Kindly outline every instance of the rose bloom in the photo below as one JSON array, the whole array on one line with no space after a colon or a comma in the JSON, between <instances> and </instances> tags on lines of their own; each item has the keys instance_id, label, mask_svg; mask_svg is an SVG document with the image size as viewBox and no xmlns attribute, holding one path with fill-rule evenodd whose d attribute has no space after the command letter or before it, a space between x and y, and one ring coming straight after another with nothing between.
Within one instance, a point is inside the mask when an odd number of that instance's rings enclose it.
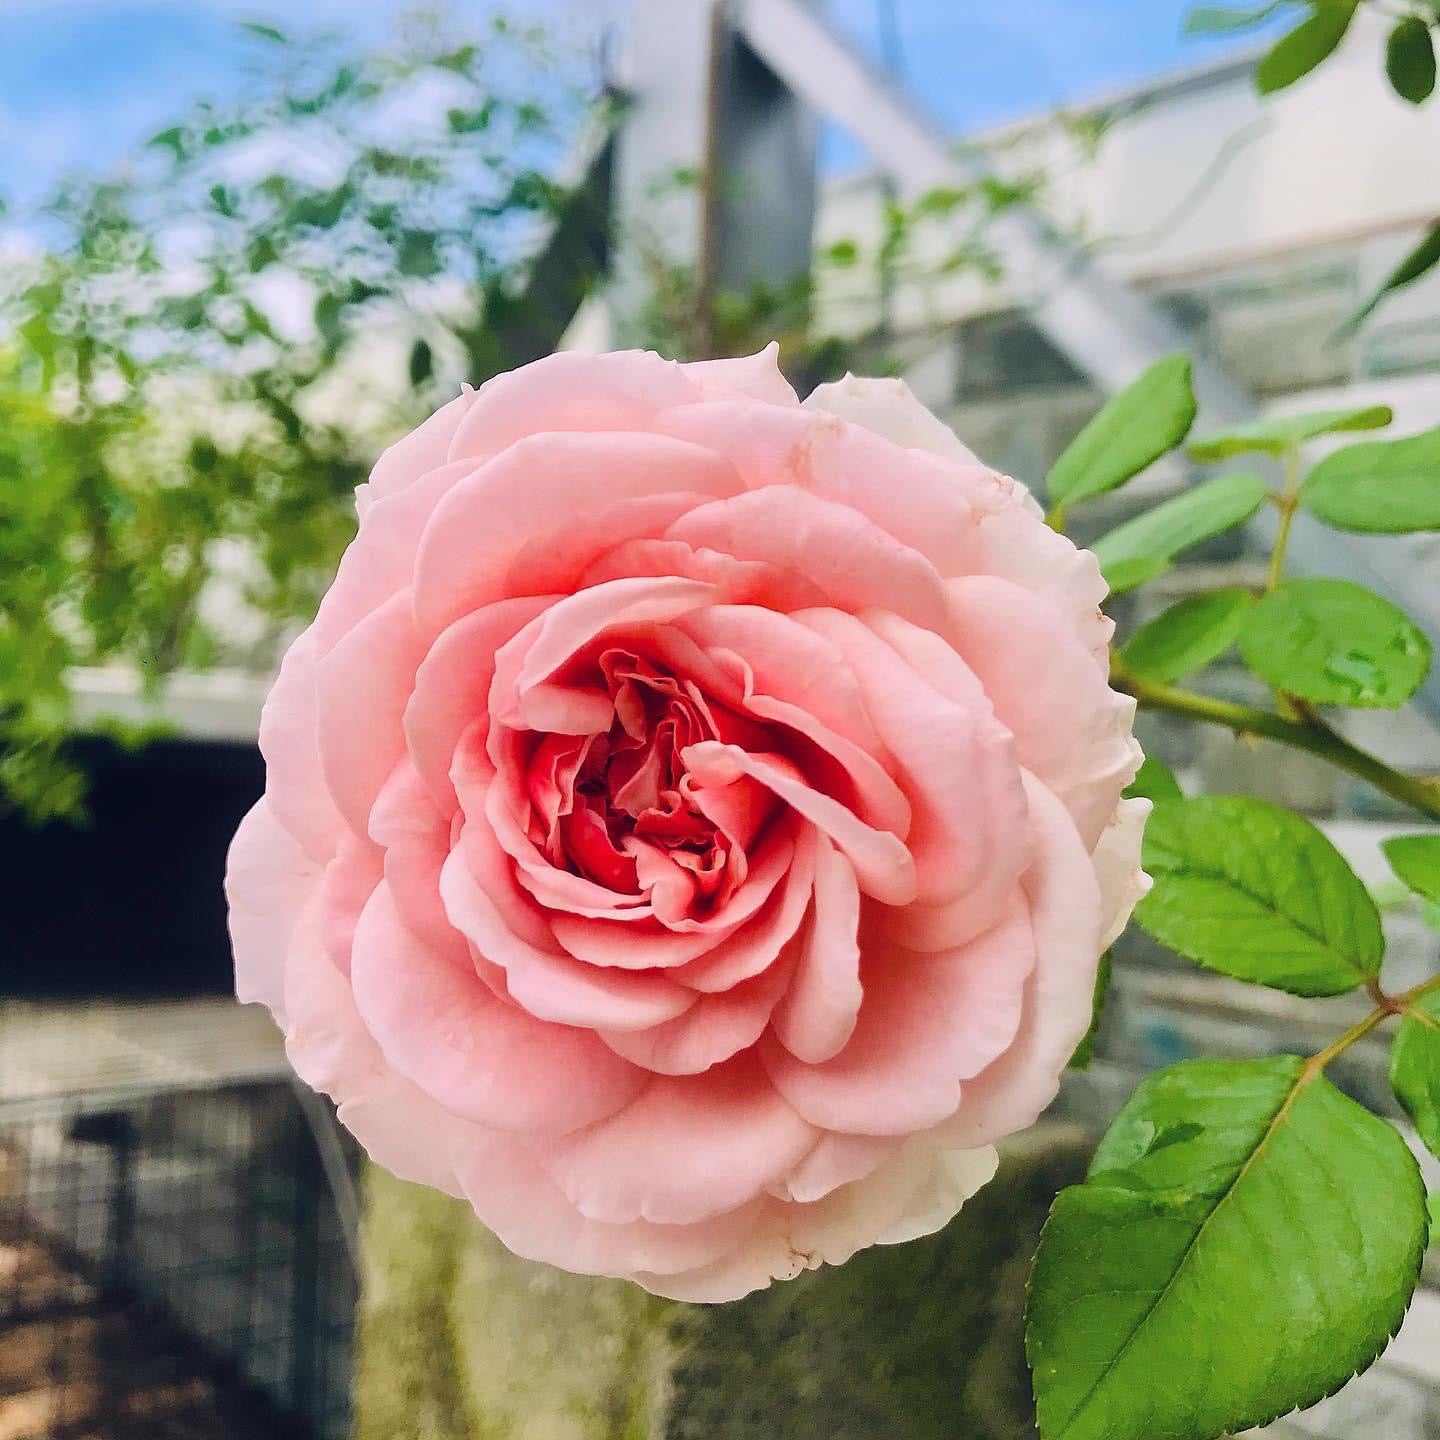
<instances>
[{"instance_id":1,"label":"rose bloom","mask_svg":"<svg viewBox=\"0 0 1440 1440\"><path fill-rule=\"evenodd\" d=\"M579 1272L624 1277L667 1297L723 1301L860 1249L935 1231L996 1171L995 1141L1034 1122L1090 1021L1097 961L1144 889L1138 846L1147 803L1120 798L1139 765L1131 701L1108 688L1105 589L1094 558L1049 529L1025 489L985 467L897 381L845 379L798 403L771 348L749 359L680 365L648 353L558 354L465 393L384 454L358 495L359 529L313 624L289 649L260 722L268 788L234 837L227 880L239 996L271 1008L299 1076L337 1101L339 1117L383 1167L462 1197L512 1251Z\"/></svg>"}]
</instances>

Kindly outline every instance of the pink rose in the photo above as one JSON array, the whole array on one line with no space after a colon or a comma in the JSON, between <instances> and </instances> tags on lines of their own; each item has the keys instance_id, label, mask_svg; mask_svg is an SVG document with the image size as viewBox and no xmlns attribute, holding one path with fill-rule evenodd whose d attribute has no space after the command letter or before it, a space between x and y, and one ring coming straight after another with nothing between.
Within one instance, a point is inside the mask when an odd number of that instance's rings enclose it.
<instances>
[{"instance_id":1,"label":"pink rose","mask_svg":"<svg viewBox=\"0 0 1440 1440\"><path fill-rule=\"evenodd\" d=\"M754 358L680 366L647 353L552 356L462 396L385 454L357 498L361 525L314 623L289 650L261 721L269 787L234 839L227 876L239 995L274 1012L299 1075L337 1100L340 1117L383 1166L462 1196L513 1251L576 1271L627 1277L664 1296L723 1301L859 1249L933 1232L995 1171L994 1141L1034 1122L1089 1022L1096 963L1143 889L1138 840L1147 804L1120 799L1141 758L1131 734L1133 703L1108 688L1104 587L1094 558L1047 528L1025 490L981 465L899 382L846 379L800 403L776 368L774 347Z\"/></svg>"}]
</instances>

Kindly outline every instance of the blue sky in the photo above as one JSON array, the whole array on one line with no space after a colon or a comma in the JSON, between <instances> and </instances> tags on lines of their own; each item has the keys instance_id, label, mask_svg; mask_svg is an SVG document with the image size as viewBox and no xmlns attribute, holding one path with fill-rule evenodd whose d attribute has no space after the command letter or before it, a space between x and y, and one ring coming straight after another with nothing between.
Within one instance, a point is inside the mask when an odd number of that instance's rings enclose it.
<instances>
[{"instance_id":1,"label":"blue sky","mask_svg":"<svg viewBox=\"0 0 1440 1440\"><path fill-rule=\"evenodd\" d=\"M44 191L58 173L71 168L110 168L137 142L147 137L200 96L225 97L244 84L249 42L236 27L237 17L267 15L262 0L6 0L0 7L0 193L24 200ZM890 0L896 10L907 79L953 130L961 131L1095 95L1113 86L1217 56L1216 44L1180 38L1185 0ZM378 39L402 0L308 0L303 6L284 9ZM577 15L593 26L598 13L623 9L622 0L515 0L506 10L565 16L570 32ZM888 0L833 0L835 14L864 44L876 45L878 10ZM848 158L843 146L829 153Z\"/></svg>"}]
</instances>

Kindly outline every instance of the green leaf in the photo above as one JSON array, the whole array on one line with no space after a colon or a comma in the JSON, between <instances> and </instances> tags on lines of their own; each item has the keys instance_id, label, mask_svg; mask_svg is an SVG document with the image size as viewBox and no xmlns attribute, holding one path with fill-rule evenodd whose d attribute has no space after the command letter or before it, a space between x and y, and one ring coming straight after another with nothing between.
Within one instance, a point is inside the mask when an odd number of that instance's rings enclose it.
<instances>
[{"instance_id":1,"label":"green leaf","mask_svg":"<svg viewBox=\"0 0 1440 1440\"><path fill-rule=\"evenodd\" d=\"M418 278L431 278L440 271L441 265L437 250L437 237L433 232L409 230L402 234L397 259L397 267L402 275Z\"/></svg>"},{"instance_id":2,"label":"green leaf","mask_svg":"<svg viewBox=\"0 0 1440 1440\"><path fill-rule=\"evenodd\" d=\"M1328 434L1384 428L1393 422L1393 413L1389 406L1376 405L1357 408L1328 410L1264 421L1237 431L1205 438L1191 443L1186 449L1190 457L1202 463L1221 461L1241 454L1262 453L1278 457L1308 440Z\"/></svg>"},{"instance_id":3,"label":"green leaf","mask_svg":"<svg viewBox=\"0 0 1440 1440\"><path fill-rule=\"evenodd\" d=\"M1143 1082L1101 1143L1085 1183L1061 1192L1043 1233L1032 1274L1026 1336L1043 1440L1206 1440L1255 1427L1326 1396L1373 1362L1400 1325L1416 1284L1427 1235L1425 1191L1416 1161L1395 1129L1357 1105L1295 1056L1260 1060L1185 1062Z\"/></svg>"},{"instance_id":4,"label":"green leaf","mask_svg":"<svg viewBox=\"0 0 1440 1440\"><path fill-rule=\"evenodd\" d=\"M1440 1191L1430 1193L1428 1197L1428 1206L1430 1226L1430 1236L1432 1244L1440 1239Z\"/></svg>"},{"instance_id":5,"label":"green leaf","mask_svg":"<svg viewBox=\"0 0 1440 1440\"><path fill-rule=\"evenodd\" d=\"M1301 491L1302 507L1334 528L1369 533L1403 533L1440 529L1440 427L1413 437L1348 446L1325 458L1312 470Z\"/></svg>"},{"instance_id":6,"label":"green leaf","mask_svg":"<svg viewBox=\"0 0 1440 1440\"><path fill-rule=\"evenodd\" d=\"M1249 668L1279 691L1318 703L1360 708L1396 708L1409 699L1423 682L1430 665L1430 642L1414 623L1394 605L1355 583L1334 579L1315 578L1288 581L1262 600L1246 617L1238 643Z\"/></svg>"},{"instance_id":7,"label":"green leaf","mask_svg":"<svg viewBox=\"0 0 1440 1440\"><path fill-rule=\"evenodd\" d=\"M301 196L289 207L285 218L287 224L295 226L308 226L325 229L331 228L340 220L353 193L352 187L347 183L330 192L315 192Z\"/></svg>"},{"instance_id":8,"label":"green leaf","mask_svg":"<svg viewBox=\"0 0 1440 1440\"><path fill-rule=\"evenodd\" d=\"M1109 949L1101 955L1097 971L1092 1006L1092 1019L1090 1027L1069 1061L1067 1069L1087 1070L1093 1059L1095 1042L1103 1017L1104 1008L1113 976L1113 956Z\"/></svg>"},{"instance_id":9,"label":"green leaf","mask_svg":"<svg viewBox=\"0 0 1440 1440\"><path fill-rule=\"evenodd\" d=\"M1114 592L1134 587L1133 568L1138 562L1167 562L1189 548L1248 519L1263 504L1268 492L1265 482L1256 475L1231 474L1203 482L1132 519L1100 539L1093 548L1104 575Z\"/></svg>"},{"instance_id":10,"label":"green leaf","mask_svg":"<svg viewBox=\"0 0 1440 1440\"><path fill-rule=\"evenodd\" d=\"M241 29L257 37L276 44L288 44L286 35L273 25L251 20L240 21Z\"/></svg>"},{"instance_id":11,"label":"green leaf","mask_svg":"<svg viewBox=\"0 0 1440 1440\"><path fill-rule=\"evenodd\" d=\"M412 387L420 387L433 375L433 355L431 347L423 338L416 341L410 353L408 369L409 379Z\"/></svg>"},{"instance_id":12,"label":"green leaf","mask_svg":"<svg viewBox=\"0 0 1440 1440\"><path fill-rule=\"evenodd\" d=\"M1190 357L1180 354L1159 361L1104 406L1059 458L1046 481L1051 504L1069 504L1118 488L1181 443L1193 424L1196 412Z\"/></svg>"},{"instance_id":13,"label":"green leaf","mask_svg":"<svg viewBox=\"0 0 1440 1440\"><path fill-rule=\"evenodd\" d=\"M176 159L182 158L186 148L185 130L179 126L173 126L153 136L147 143L147 148L162 148L170 150Z\"/></svg>"},{"instance_id":14,"label":"green leaf","mask_svg":"<svg viewBox=\"0 0 1440 1440\"><path fill-rule=\"evenodd\" d=\"M317 298L314 309L314 322L318 333L327 346L332 349L337 348L344 335L341 301L337 296L328 292L322 294Z\"/></svg>"},{"instance_id":15,"label":"green leaf","mask_svg":"<svg viewBox=\"0 0 1440 1440\"><path fill-rule=\"evenodd\" d=\"M1115 562L1106 573L1105 578L1111 594L1119 595L1136 588L1170 569L1171 561L1169 557L1146 556Z\"/></svg>"},{"instance_id":16,"label":"green leaf","mask_svg":"<svg viewBox=\"0 0 1440 1440\"><path fill-rule=\"evenodd\" d=\"M1440 1158L1440 994L1431 993L1407 1008L1392 1048L1390 1074L1392 1088L1409 1116L1422 1140L1432 1153Z\"/></svg>"},{"instance_id":17,"label":"green leaf","mask_svg":"<svg viewBox=\"0 0 1440 1440\"><path fill-rule=\"evenodd\" d=\"M1433 903L1440 904L1440 836L1434 833L1393 837L1382 843L1382 849L1392 869L1410 891Z\"/></svg>"},{"instance_id":18,"label":"green leaf","mask_svg":"<svg viewBox=\"0 0 1440 1440\"><path fill-rule=\"evenodd\" d=\"M1392 29L1387 43L1386 70L1392 87L1399 96L1413 104L1423 104L1433 94L1436 84L1436 59L1432 37L1427 21L1412 15L1401 18Z\"/></svg>"},{"instance_id":19,"label":"green leaf","mask_svg":"<svg viewBox=\"0 0 1440 1440\"><path fill-rule=\"evenodd\" d=\"M1374 311L1388 295L1415 282L1440 263L1440 221L1428 229L1421 239L1366 302L1346 323L1339 332L1341 337L1353 333Z\"/></svg>"},{"instance_id":20,"label":"green leaf","mask_svg":"<svg viewBox=\"0 0 1440 1440\"><path fill-rule=\"evenodd\" d=\"M1136 909L1136 919L1150 936L1177 953L1225 975L1306 996L1331 995L1348 992L1378 974L1385 948L1378 910L1369 892L1331 842L1313 824L1280 807L1249 798L1208 796L1158 804L1149 818L1143 842L1143 866L1154 878L1154 887Z\"/></svg>"},{"instance_id":21,"label":"green leaf","mask_svg":"<svg viewBox=\"0 0 1440 1440\"><path fill-rule=\"evenodd\" d=\"M1123 793L1125 798L1146 798L1157 804L1163 800L1183 799L1183 793L1173 772L1162 762L1150 755L1146 755L1135 777Z\"/></svg>"},{"instance_id":22,"label":"green leaf","mask_svg":"<svg viewBox=\"0 0 1440 1440\"><path fill-rule=\"evenodd\" d=\"M1141 628L1122 649L1119 656L1126 669L1143 679L1169 684L1207 666L1234 644L1246 615L1256 601L1249 591L1231 587L1183 599Z\"/></svg>"},{"instance_id":23,"label":"green leaf","mask_svg":"<svg viewBox=\"0 0 1440 1440\"><path fill-rule=\"evenodd\" d=\"M1271 3L1239 9L1205 5L1194 6L1185 16L1183 31L1185 35L1223 34L1250 29L1262 23L1278 10L1288 0L1271 0Z\"/></svg>"},{"instance_id":24,"label":"green leaf","mask_svg":"<svg viewBox=\"0 0 1440 1440\"><path fill-rule=\"evenodd\" d=\"M1288 87L1307 75L1335 52L1347 33L1357 8L1356 0L1320 0L1306 19L1278 41L1260 61L1256 71L1257 87L1262 95L1268 95Z\"/></svg>"}]
</instances>

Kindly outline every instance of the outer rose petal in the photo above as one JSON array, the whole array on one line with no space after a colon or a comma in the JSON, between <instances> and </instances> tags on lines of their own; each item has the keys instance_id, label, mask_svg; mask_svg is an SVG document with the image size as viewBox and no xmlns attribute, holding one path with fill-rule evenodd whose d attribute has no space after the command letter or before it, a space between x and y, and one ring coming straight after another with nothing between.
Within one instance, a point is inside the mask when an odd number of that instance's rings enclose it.
<instances>
[{"instance_id":1,"label":"outer rose petal","mask_svg":"<svg viewBox=\"0 0 1440 1440\"><path fill-rule=\"evenodd\" d=\"M818 386L804 402L805 408L827 412L866 429L904 447L922 450L969 465L982 464L972 451L916 397L904 380L861 378L849 373L840 381Z\"/></svg>"},{"instance_id":2,"label":"outer rose petal","mask_svg":"<svg viewBox=\"0 0 1440 1440\"><path fill-rule=\"evenodd\" d=\"M793 408L800 403L794 390L778 368L779 344L773 341L756 354L746 357L691 362L680 366L687 378L698 385L705 400L742 397Z\"/></svg>"},{"instance_id":3,"label":"outer rose petal","mask_svg":"<svg viewBox=\"0 0 1440 1440\"><path fill-rule=\"evenodd\" d=\"M387 886L381 885L366 904L356 929L351 974L357 1010L389 1062L454 1114L494 1128L525 1133L565 1133L615 1113L641 1093L648 1077L605 1047L593 1032L546 1024L496 997L470 967L459 968L406 929ZM577 1074L586 1077L583 1085L574 1084Z\"/></svg>"},{"instance_id":4,"label":"outer rose petal","mask_svg":"<svg viewBox=\"0 0 1440 1440\"><path fill-rule=\"evenodd\" d=\"M1131 733L1136 701L1110 689L1107 677L1094 668L1087 653L1067 631L1057 606L1008 582L989 577L972 577L950 582L955 647L980 678L999 718L1014 733L1019 761L1063 799L1088 847L1096 843L1113 813L1120 791L1134 778L1143 756Z\"/></svg>"},{"instance_id":5,"label":"outer rose petal","mask_svg":"<svg viewBox=\"0 0 1440 1440\"><path fill-rule=\"evenodd\" d=\"M1141 851L1144 827L1152 806L1150 800L1122 799L1091 854L1100 885L1102 900L1102 930L1100 943L1102 950L1109 947L1124 929L1136 904L1151 888L1152 880L1141 868Z\"/></svg>"},{"instance_id":6,"label":"outer rose petal","mask_svg":"<svg viewBox=\"0 0 1440 1440\"><path fill-rule=\"evenodd\" d=\"M814 1145L817 1135L776 1092L755 1057L747 1055L700 1076L656 1077L642 1096L619 1114L568 1137L534 1144L531 1148L583 1216L613 1224L643 1219L662 1224L691 1224L745 1206L793 1167ZM656 1165L657 1155L667 1156L667 1163Z\"/></svg>"},{"instance_id":7,"label":"outer rose petal","mask_svg":"<svg viewBox=\"0 0 1440 1440\"><path fill-rule=\"evenodd\" d=\"M419 477L446 464L452 439L476 395L467 385L460 395L438 410L418 427L385 450L376 463L366 484L357 487L357 509L362 519L370 506L378 500L407 487Z\"/></svg>"},{"instance_id":8,"label":"outer rose petal","mask_svg":"<svg viewBox=\"0 0 1440 1440\"><path fill-rule=\"evenodd\" d=\"M517 1255L581 1273L638 1279L642 1274L669 1275L700 1270L743 1247L764 1202L760 1201L707 1222L685 1225L661 1225L643 1221L612 1225L581 1216L519 1138L481 1131L454 1147L455 1168L464 1193L480 1219Z\"/></svg>"},{"instance_id":9,"label":"outer rose petal","mask_svg":"<svg viewBox=\"0 0 1440 1440\"><path fill-rule=\"evenodd\" d=\"M865 1178L839 1188L812 1204L769 1203L743 1245L707 1267L680 1274L636 1274L631 1277L656 1294L693 1302L712 1303L735 1300L778 1279L785 1280L824 1264L839 1264L899 1226L922 1223L936 1229L955 1213L967 1197L990 1179L995 1169L994 1150L981 1149L952 1164L939 1160L940 1152L920 1138L907 1144ZM936 1166L946 1163L948 1216L938 1216L941 1185L936 1176Z\"/></svg>"},{"instance_id":10,"label":"outer rose petal","mask_svg":"<svg viewBox=\"0 0 1440 1440\"><path fill-rule=\"evenodd\" d=\"M698 400L702 390L684 367L650 352L630 351L599 355L565 350L489 380L473 398L450 440L449 459L486 459L533 435L549 432L596 432L649 429L662 410Z\"/></svg>"},{"instance_id":11,"label":"outer rose petal","mask_svg":"<svg viewBox=\"0 0 1440 1440\"><path fill-rule=\"evenodd\" d=\"M312 900L300 917L285 962L285 1004L289 1019L286 1052L300 1079L336 1100L338 1116L375 1161L402 1178L456 1194L460 1193L449 1155L477 1132L390 1069L357 1013L348 983L323 953L316 904Z\"/></svg>"},{"instance_id":12,"label":"outer rose petal","mask_svg":"<svg viewBox=\"0 0 1440 1440\"><path fill-rule=\"evenodd\" d=\"M324 780L317 744L313 629L304 633L291 645L261 712L258 743L268 771L266 796L271 814L298 841L312 860L323 863L333 854L343 823Z\"/></svg>"},{"instance_id":13,"label":"outer rose petal","mask_svg":"<svg viewBox=\"0 0 1440 1440\"><path fill-rule=\"evenodd\" d=\"M1056 1095L1064 1068L1091 1023L1095 976L1101 949L1101 899L1095 871L1064 808L1042 784L1026 776L1037 833L1036 862L1024 884L1032 909L1038 963L1026 986L1023 1022L1011 1048L962 1090L960 1109L941 1131L946 1142L965 1147L984 1144L1029 1127Z\"/></svg>"},{"instance_id":14,"label":"outer rose petal","mask_svg":"<svg viewBox=\"0 0 1440 1440\"><path fill-rule=\"evenodd\" d=\"M242 1001L266 1004L281 1027L285 1026L284 962L299 915L320 880L323 866L312 858L289 831L276 821L267 799L262 797L244 818L229 847L225 884L229 910L229 928L234 957L237 997Z\"/></svg>"}]
</instances>

